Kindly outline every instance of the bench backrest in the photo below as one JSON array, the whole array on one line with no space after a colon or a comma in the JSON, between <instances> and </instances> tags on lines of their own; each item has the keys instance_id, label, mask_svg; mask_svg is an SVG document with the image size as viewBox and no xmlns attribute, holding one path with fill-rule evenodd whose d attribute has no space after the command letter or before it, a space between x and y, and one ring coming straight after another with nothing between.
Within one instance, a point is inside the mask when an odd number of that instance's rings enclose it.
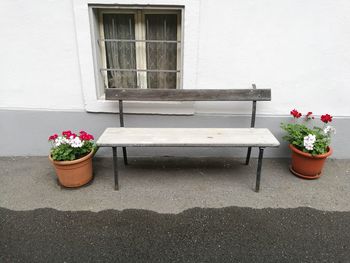
<instances>
[{"instance_id":1,"label":"bench backrest","mask_svg":"<svg viewBox=\"0 0 350 263\"><path fill-rule=\"evenodd\" d=\"M123 104L123 100L132 101L252 101L251 127L255 127L256 107L257 101L271 101L271 89L257 89L254 83L251 89L185 89L120 89L106 89L106 100L117 100L119 103L119 112L120 126L124 128Z\"/></svg>"},{"instance_id":2,"label":"bench backrest","mask_svg":"<svg viewBox=\"0 0 350 263\"><path fill-rule=\"evenodd\" d=\"M192 89L188 90L182 89L178 90L174 89L114 89L106 89L106 100L117 100L140 101L271 101L271 89L199 89Z\"/></svg>"}]
</instances>

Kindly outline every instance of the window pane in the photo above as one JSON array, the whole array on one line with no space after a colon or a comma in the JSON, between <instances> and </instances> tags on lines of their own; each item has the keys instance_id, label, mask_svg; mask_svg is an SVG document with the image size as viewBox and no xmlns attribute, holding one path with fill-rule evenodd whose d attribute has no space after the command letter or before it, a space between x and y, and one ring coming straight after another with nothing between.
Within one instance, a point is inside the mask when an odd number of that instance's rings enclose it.
<instances>
[{"instance_id":1,"label":"window pane","mask_svg":"<svg viewBox=\"0 0 350 263\"><path fill-rule=\"evenodd\" d=\"M135 42L105 41L107 64L107 68L112 69L136 69L136 65ZM105 39L115 40L118 39L135 40L135 23L133 14L104 14L103 17L104 31ZM137 88L137 73L133 72L107 71L108 83L108 88Z\"/></svg>"},{"instance_id":2,"label":"window pane","mask_svg":"<svg viewBox=\"0 0 350 263\"><path fill-rule=\"evenodd\" d=\"M147 69L158 70L177 70L177 43L147 43L146 47L147 63ZM177 40L177 14L145 14L146 26L146 40ZM147 72L147 84L148 88L157 89L176 89L176 84L177 72Z\"/></svg>"}]
</instances>

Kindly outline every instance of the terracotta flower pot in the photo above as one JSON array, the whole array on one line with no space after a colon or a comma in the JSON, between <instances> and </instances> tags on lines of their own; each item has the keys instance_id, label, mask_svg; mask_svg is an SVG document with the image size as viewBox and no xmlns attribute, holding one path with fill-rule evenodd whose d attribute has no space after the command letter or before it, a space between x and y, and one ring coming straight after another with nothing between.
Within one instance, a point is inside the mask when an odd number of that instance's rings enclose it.
<instances>
[{"instance_id":1,"label":"terracotta flower pot","mask_svg":"<svg viewBox=\"0 0 350 263\"><path fill-rule=\"evenodd\" d=\"M316 179L320 177L322 172L323 167L326 159L329 156L333 153L333 149L330 147L328 147L328 152L324 154L314 156L308 153L301 151L295 147L291 144L289 144L289 147L292 151L292 163L290 167L290 171L295 175L302 178L307 179Z\"/></svg>"},{"instance_id":2,"label":"terracotta flower pot","mask_svg":"<svg viewBox=\"0 0 350 263\"><path fill-rule=\"evenodd\" d=\"M71 161L54 161L49 154L50 161L52 162L55 168L56 172L59 182L62 186L69 187L78 187L86 184L91 181L93 175L92 162L92 158L94 154L94 151L91 151L89 154L79 159Z\"/></svg>"}]
</instances>

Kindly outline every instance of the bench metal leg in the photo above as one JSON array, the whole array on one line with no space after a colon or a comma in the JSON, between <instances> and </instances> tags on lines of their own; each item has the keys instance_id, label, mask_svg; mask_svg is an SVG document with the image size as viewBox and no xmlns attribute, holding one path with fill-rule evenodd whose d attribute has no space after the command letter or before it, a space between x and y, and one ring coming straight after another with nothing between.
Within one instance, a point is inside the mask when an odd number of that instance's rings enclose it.
<instances>
[{"instance_id":1,"label":"bench metal leg","mask_svg":"<svg viewBox=\"0 0 350 263\"><path fill-rule=\"evenodd\" d=\"M264 150L264 148L260 147L259 148L259 155L257 171L256 180L256 186L255 191L258 192L259 192L260 184L261 173L262 163L263 156Z\"/></svg>"},{"instance_id":2,"label":"bench metal leg","mask_svg":"<svg viewBox=\"0 0 350 263\"><path fill-rule=\"evenodd\" d=\"M112 147L113 155L113 162L114 178L114 184L115 184L114 186L115 190L119 190L118 179L118 172L117 155L117 147Z\"/></svg>"},{"instance_id":3,"label":"bench metal leg","mask_svg":"<svg viewBox=\"0 0 350 263\"><path fill-rule=\"evenodd\" d=\"M123 157L125 166L126 165L128 165L127 154L126 147L122 147L123 151Z\"/></svg>"},{"instance_id":4,"label":"bench metal leg","mask_svg":"<svg viewBox=\"0 0 350 263\"><path fill-rule=\"evenodd\" d=\"M120 127L124 127L124 119L123 104L123 100L119 100L119 115ZM123 153L124 164L128 166L127 155L126 147L122 147Z\"/></svg>"},{"instance_id":5,"label":"bench metal leg","mask_svg":"<svg viewBox=\"0 0 350 263\"><path fill-rule=\"evenodd\" d=\"M252 147L248 147L247 156L246 155L246 160L245 164L248 165L250 160L251 153Z\"/></svg>"}]
</instances>

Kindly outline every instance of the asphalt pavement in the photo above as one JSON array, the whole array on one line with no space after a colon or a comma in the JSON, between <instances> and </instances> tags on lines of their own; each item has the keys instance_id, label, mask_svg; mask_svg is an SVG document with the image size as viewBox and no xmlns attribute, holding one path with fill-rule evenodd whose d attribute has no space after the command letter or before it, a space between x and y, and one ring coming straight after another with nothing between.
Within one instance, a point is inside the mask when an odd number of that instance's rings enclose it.
<instances>
[{"instance_id":1,"label":"asphalt pavement","mask_svg":"<svg viewBox=\"0 0 350 263\"><path fill-rule=\"evenodd\" d=\"M7 262L350 262L350 212L326 212L308 208L280 209L259 209L232 207L214 209L193 208L177 214L162 214L145 210L127 210L121 211L109 210L98 212L79 211L69 212L45 208L31 211L13 211L6 209L0 209L0 262Z\"/></svg>"},{"instance_id":2,"label":"asphalt pavement","mask_svg":"<svg viewBox=\"0 0 350 263\"><path fill-rule=\"evenodd\" d=\"M350 262L350 160L328 160L322 176L319 180L302 180L291 174L288 169L289 159L264 159L262 172L261 189L259 193L254 192L256 159L246 166L243 159L217 158L130 158L130 165L124 167L120 159L120 191L113 191L112 158L94 158L94 182L76 190L62 189L57 185L54 170L46 157L1 157L0 165L0 262L197 262Z\"/></svg>"}]
</instances>

